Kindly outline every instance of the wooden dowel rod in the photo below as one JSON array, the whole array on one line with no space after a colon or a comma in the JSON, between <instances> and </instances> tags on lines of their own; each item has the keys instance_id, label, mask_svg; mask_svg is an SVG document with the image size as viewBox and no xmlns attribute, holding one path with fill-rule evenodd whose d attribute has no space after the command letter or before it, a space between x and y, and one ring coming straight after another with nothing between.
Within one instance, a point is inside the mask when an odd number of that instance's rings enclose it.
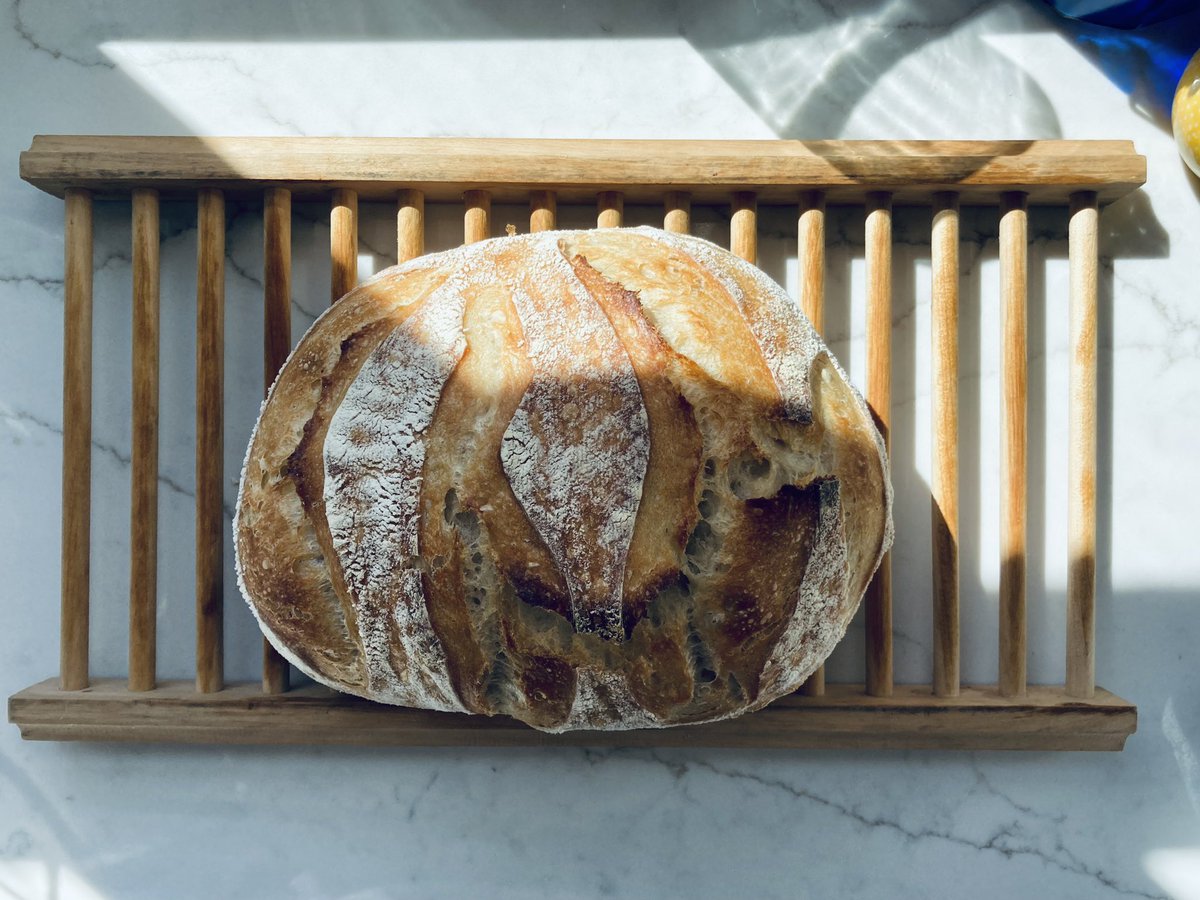
<instances>
[{"instance_id":1,"label":"wooden dowel rod","mask_svg":"<svg viewBox=\"0 0 1200 900\"><path fill-rule=\"evenodd\" d=\"M800 199L798 227L799 296L801 308L819 334L823 329L823 319L825 280L825 199L822 191L804 192Z\"/></svg>"},{"instance_id":2,"label":"wooden dowel rod","mask_svg":"<svg viewBox=\"0 0 1200 900\"><path fill-rule=\"evenodd\" d=\"M470 190L463 193L465 209L464 218L464 243L469 244L490 238L490 223L491 201L490 191L482 190Z\"/></svg>"},{"instance_id":3,"label":"wooden dowel rod","mask_svg":"<svg viewBox=\"0 0 1200 900\"><path fill-rule=\"evenodd\" d=\"M358 222L358 196L356 191L342 188L334 190L332 199L330 224L331 280L331 305L357 286Z\"/></svg>"},{"instance_id":4,"label":"wooden dowel rod","mask_svg":"<svg viewBox=\"0 0 1200 900\"><path fill-rule=\"evenodd\" d=\"M867 373L866 396L886 445L890 452L891 338L892 294L892 243L891 194L871 191L866 200L867 342ZM891 565L890 553L885 555L868 588L865 600L866 658L866 691L873 696L890 696L893 690Z\"/></svg>"},{"instance_id":5,"label":"wooden dowel rod","mask_svg":"<svg viewBox=\"0 0 1200 900\"><path fill-rule=\"evenodd\" d=\"M219 691L223 686L223 540L224 536L222 419L225 207L222 191L202 188L198 195L197 361L196 550L197 690L204 693Z\"/></svg>"},{"instance_id":6,"label":"wooden dowel rod","mask_svg":"<svg viewBox=\"0 0 1200 900\"><path fill-rule=\"evenodd\" d=\"M291 350L291 191L283 188L268 188L264 193L264 391L268 391ZM282 693L288 689L290 670L287 662L264 637L262 664L262 689L267 694Z\"/></svg>"},{"instance_id":7,"label":"wooden dowel rod","mask_svg":"<svg viewBox=\"0 0 1200 900\"><path fill-rule=\"evenodd\" d=\"M93 221L91 192L85 189L67 188L65 198L63 439L60 658L60 685L63 690L80 690L88 686L89 612L92 343Z\"/></svg>"},{"instance_id":8,"label":"wooden dowel rod","mask_svg":"<svg viewBox=\"0 0 1200 900\"><path fill-rule=\"evenodd\" d=\"M1067 694L1077 698L1092 698L1095 693L1094 634L1096 550L1097 358L1098 206L1095 192L1081 192L1071 197L1069 231L1071 364L1069 378L1069 405L1068 528L1069 554L1067 620Z\"/></svg>"},{"instance_id":9,"label":"wooden dowel rod","mask_svg":"<svg viewBox=\"0 0 1200 900\"><path fill-rule=\"evenodd\" d=\"M1022 696L1026 689L1026 641L1027 387L1027 196L1020 192L1007 192L1003 199L999 233L1002 309L1002 380L1000 494L1001 528L999 606L999 689L1003 696Z\"/></svg>"},{"instance_id":10,"label":"wooden dowel rod","mask_svg":"<svg viewBox=\"0 0 1200 900\"><path fill-rule=\"evenodd\" d=\"M623 221L624 199L623 193L618 191L603 191L598 194L597 199L598 214L597 219L597 227L603 228L612 227L621 227Z\"/></svg>"},{"instance_id":11,"label":"wooden dowel rod","mask_svg":"<svg viewBox=\"0 0 1200 900\"><path fill-rule=\"evenodd\" d=\"M547 190L535 190L530 193L530 233L553 230L556 226L556 192Z\"/></svg>"},{"instance_id":12,"label":"wooden dowel rod","mask_svg":"<svg viewBox=\"0 0 1200 900\"><path fill-rule=\"evenodd\" d=\"M732 194L730 233L731 252L752 264L757 264L757 198L754 192L739 191Z\"/></svg>"},{"instance_id":13,"label":"wooden dowel rod","mask_svg":"<svg viewBox=\"0 0 1200 900\"><path fill-rule=\"evenodd\" d=\"M826 691L825 666L823 665L815 670L802 684L799 691L802 695L809 696L823 696Z\"/></svg>"},{"instance_id":14,"label":"wooden dowel rod","mask_svg":"<svg viewBox=\"0 0 1200 900\"><path fill-rule=\"evenodd\" d=\"M798 231L799 295L801 308L819 334L823 327L826 249L825 244L825 201L823 192L812 191L801 194L799 206ZM810 696L822 696L825 692L825 669L822 665L802 684L801 693Z\"/></svg>"},{"instance_id":15,"label":"wooden dowel rod","mask_svg":"<svg viewBox=\"0 0 1200 900\"><path fill-rule=\"evenodd\" d=\"M268 188L264 195L264 386L269 389L291 350L291 191L281 188Z\"/></svg>"},{"instance_id":16,"label":"wooden dowel rod","mask_svg":"<svg viewBox=\"0 0 1200 900\"><path fill-rule=\"evenodd\" d=\"M398 192L397 227L397 262L401 263L423 255L425 251L425 200L423 191L412 189L405 189Z\"/></svg>"},{"instance_id":17,"label":"wooden dowel rod","mask_svg":"<svg viewBox=\"0 0 1200 900\"><path fill-rule=\"evenodd\" d=\"M960 660L958 520L958 391L959 213L958 196L946 191L934 195L931 250L932 274L931 320L933 460L931 486L933 613L933 691L936 696L955 697L960 693Z\"/></svg>"},{"instance_id":18,"label":"wooden dowel rod","mask_svg":"<svg viewBox=\"0 0 1200 900\"><path fill-rule=\"evenodd\" d=\"M133 347L132 376L131 530L130 621L128 689L132 691L145 691L154 688L156 681L156 600L159 372L160 245L159 240L160 205L158 191L139 188L132 191Z\"/></svg>"},{"instance_id":19,"label":"wooden dowel rod","mask_svg":"<svg viewBox=\"0 0 1200 900\"><path fill-rule=\"evenodd\" d=\"M690 232L691 226L691 195L686 192L672 191L666 193L664 199L664 231L686 234Z\"/></svg>"}]
</instances>

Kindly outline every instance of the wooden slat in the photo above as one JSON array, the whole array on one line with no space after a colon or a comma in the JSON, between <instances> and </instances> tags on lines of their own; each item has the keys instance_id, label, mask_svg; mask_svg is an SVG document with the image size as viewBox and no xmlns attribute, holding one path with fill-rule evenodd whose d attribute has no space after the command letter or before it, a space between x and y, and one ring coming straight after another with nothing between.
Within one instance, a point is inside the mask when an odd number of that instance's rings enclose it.
<instances>
[{"instance_id":1,"label":"wooden slat","mask_svg":"<svg viewBox=\"0 0 1200 900\"><path fill-rule=\"evenodd\" d=\"M292 260L291 237L291 193L285 189L274 188L264 193L264 352L263 363L264 391L269 389L291 350L291 272Z\"/></svg>"},{"instance_id":2,"label":"wooden slat","mask_svg":"<svg viewBox=\"0 0 1200 900\"><path fill-rule=\"evenodd\" d=\"M798 234L799 295L800 307L818 333L822 333L824 307L826 250L825 241L825 205L824 194L818 191L802 192L799 203ZM822 696L825 691L825 667L821 666L807 678L800 690L805 696Z\"/></svg>"},{"instance_id":3,"label":"wooden slat","mask_svg":"<svg viewBox=\"0 0 1200 900\"><path fill-rule=\"evenodd\" d=\"M397 195L397 262L402 263L425 254L425 200L423 191L411 189L401 189Z\"/></svg>"},{"instance_id":4,"label":"wooden slat","mask_svg":"<svg viewBox=\"0 0 1200 900\"><path fill-rule=\"evenodd\" d=\"M334 191L332 196L330 224L331 286L331 305L357 286L358 238L358 194L354 190L342 188Z\"/></svg>"},{"instance_id":5,"label":"wooden slat","mask_svg":"<svg viewBox=\"0 0 1200 900\"><path fill-rule=\"evenodd\" d=\"M614 227L621 227L623 222L624 200L624 193L617 191L602 191L597 196L597 227L601 228Z\"/></svg>"},{"instance_id":6,"label":"wooden slat","mask_svg":"<svg viewBox=\"0 0 1200 900\"><path fill-rule=\"evenodd\" d=\"M730 224L731 252L752 264L757 264L757 198L753 192L739 191L732 194Z\"/></svg>"},{"instance_id":7,"label":"wooden slat","mask_svg":"<svg viewBox=\"0 0 1200 900\"><path fill-rule=\"evenodd\" d=\"M114 681L98 681L91 691L63 695L46 681L10 697L9 717L29 740L167 741L189 743L416 746L646 746L784 748L1119 750L1138 724L1135 707L1099 688L1091 701L1071 700L1055 689L1034 688L1018 702L1003 698L992 688L964 688L959 698L933 698L928 685L900 685L887 701L865 695L862 685L831 684L825 697L789 696L744 717L705 725L631 731L542 733L502 716L492 718L387 706L309 685L278 696L261 696L256 685L235 686L212 695L197 695L184 683L165 683L147 694L131 694Z\"/></svg>"},{"instance_id":8,"label":"wooden slat","mask_svg":"<svg viewBox=\"0 0 1200 900\"><path fill-rule=\"evenodd\" d=\"M268 392L291 349L291 193L285 188L269 188L264 194L264 355L263 360L264 392ZM262 690L269 695L288 690L290 669L287 662L264 636L262 646Z\"/></svg>"},{"instance_id":9,"label":"wooden slat","mask_svg":"<svg viewBox=\"0 0 1200 900\"><path fill-rule=\"evenodd\" d=\"M560 202L586 200L600 190L623 190L628 201L657 203L667 190L690 191L694 202L722 202L731 190L754 189L762 202L793 203L797 188L826 188L829 202L862 202L870 190L890 190L896 202L927 204L931 191L956 190L964 203L993 202L1001 189L1024 190L1035 203L1063 203L1077 190L1096 190L1104 203L1139 187L1145 180L1145 161L1128 141L675 141L262 137L258 138L38 136L21 158L21 177L59 196L68 185L118 191L139 185L187 190L205 186L257 191L274 184L317 195L332 183L357 190L362 198L389 199L402 187L423 189L427 200L455 201L465 184L490 187L497 202L523 202L531 189L557 190Z\"/></svg>"},{"instance_id":10,"label":"wooden slat","mask_svg":"<svg viewBox=\"0 0 1200 900\"><path fill-rule=\"evenodd\" d=\"M225 213L224 195L218 190L204 189L198 195L197 358L196 497L196 613L197 635L196 660L196 689L201 692L219 691L223 685L223 545L224 531L223 498L223 341Z\"/></svg>"},{"instance_id":11,"label":"wooden slat","mask_svg":"<svg viewBox=\"0 0 1200 900\"><path fill-rule=\"evenodd\" d=\"M1069 562L1067 616L1067 691L1072 697L1091 698L1095 691L1094 629L1096 553L1097 356L1098 214L1096 194L1088 192L1071 197L1069 233L1070 282L1070 370L1068 508Z\"/></svg>"},{"instance_id":12,"label":"wooden slat","mask_svg":"<svg viewBox=\"0 0 1200 900\"><path fill-rule=\"evenodd\" d=\"M680 191L667 191L664 197L664 230L669 232L685 234L690 233L691 227L691 197L689 193Z\"/></svg>"},{"instance_id":13,"label":"wooden slat","mask_svg":"<svg viewBox=\"0 0 1200 900\"><path fill-rule=\"evenodd\" d=\"M1001 692L1007 696L1020 696L1026 691L1026 646L1027 434L1027 196L1018 192L1008 192L1003 197L999 234L1002 307L1002 380L1000 494L1001 529L999 603L999 683Z\"/></svg>"},{"instance_id":14,"label":"wooden slat","mask_svg":"<svg viewBox=\"0 0 1200 900\"><path fill-rule=\"evenodd\" d=\"M468 244L484 240L490 237L491 194L487 191L481 190L470 190L463 193L464 209L464 243Z\"/></svg>"},{"instance_id":15,"label":"wooden slat","mask_svg":"<svg viewBox=\"0 0 1200 900\"><path fill-rule=\"evenodd\" d=\"M158 471L160 250L159 237L159 196L154 189L135 189L132 194L132 270L133 290L132 353L131 545L130 616L128 688L133 692L153 689L156 679L157 503Z\"/></svg>"},{"instance_id":16,"label":"wooden slat","mask_svg":"<svg viewBox=\"0 0 1200 900\"><path fill-rule=\"evenodd\" d=\"M892 273L892 197L886 193L868 194L866 205L867 334L867 379L865 396L890 452L891 388ZM865 595L866 689L871 696L889 697L893 690L891 556L889 552L884 557Z\"/></svg>"},{"instance_id":17,"label":"wooden slat","mask_svg":"<svg viewBox=\"0 0 1200 900\"><path fill-rule=\"evenodd\" d=\"M799 296L801 309L819 333L823 332L825 281L825 198L821 191L812 191L801 194L798 220Z\"/></svg>"},{"instance_id":18,"label":"wooden slat","mask_svg":"<svg viewBox=\"0 0 1200 900\"><path fill-rule=\"evenodd\" d=\"M92 196L86 189L69 189L65 198L63 439L60 656L60 685L62 690L79 690L88 687L91 453L93 233Z\"/></svg>"},{"instance_id":19,"label":"wooden slat","mask_svg":"<svg viewBox=\"0 0 1200 900\"><path fill-rule=\"evenodd\" d=\"M934 198L931 250L932 274L932 328L931 349L933 449L931 491L933 614L933 692L939 696L955 696L959 693L960 665L958 518L958 391L959 209L957 195L943 192Z\"/></svg>"},{"instance_id":20,"label":"wooden slat","mask_svg":"<svg viewBox=\"0 0 1200 900\"><path fill-rule=\"evenodd\" d=\"M557 206L555 192L546 190L539 190L530 192L530 233L553 230L556 226L556 214Z\"/></svg>"}]
</instances>

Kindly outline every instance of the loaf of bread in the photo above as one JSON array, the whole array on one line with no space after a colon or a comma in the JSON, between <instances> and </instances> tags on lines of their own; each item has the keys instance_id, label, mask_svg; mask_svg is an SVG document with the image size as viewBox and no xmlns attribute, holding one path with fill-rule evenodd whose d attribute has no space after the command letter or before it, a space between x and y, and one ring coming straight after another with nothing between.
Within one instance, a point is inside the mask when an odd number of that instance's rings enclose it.
<instances>
[{"instance_id":1,"label":"loaf of bread","mask_svg":"<svg viewBox=\"0 0 1200 900\"><path fill-rule=\"evenodd\" d=\"M245 460L234 528L240 584L269 641L304 673L334 688L386 703L487 715L506 714L543 730L644 728L715 720L754 710L798 687L840 640L891 538L891 491L882 442L865 404L793 301L759 270L705 240L641 228L531 234L485 241L390 268L343 297L312 326L285 364L263 408Z\"/></svg>"}]
</instances>

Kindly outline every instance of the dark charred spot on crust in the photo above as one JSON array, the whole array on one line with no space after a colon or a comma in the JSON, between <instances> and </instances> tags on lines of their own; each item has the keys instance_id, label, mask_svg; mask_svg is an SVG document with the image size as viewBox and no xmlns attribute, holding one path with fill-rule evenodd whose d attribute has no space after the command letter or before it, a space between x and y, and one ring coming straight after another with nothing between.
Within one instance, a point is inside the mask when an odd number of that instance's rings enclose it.
<instances>
[{"instance_id":1,"label":"dark charred spot on crust","mask_svg":"<svg viewBox=\"0 0 1200 900\"><path fill-rule=\"evenodd\" d=\"M580 615L576 616L573 623L576 631L582 634L595 634L606 640L621 643L624 638L624 634L619 624L606 608L580 609Z\"/></svg>"},{"instance_id":2,"label":"dark charred spot on crust","mask_svg":"<svg viewBox=\"0 0 1200 900\"><path fill-rule=\"evenodd\" d=\"M819 499L819 483L802 488L791 484L783 485L774 497L747 499L745 503L755 517L754 528L760 532L770 532L793 521L797 516L812 516L815 512L814 499Z\"/></svg>"},{"instance_id":3,"label":"dark charred spot on crust","mask_svg":"<svg viewBox=\"0 0 1200 900\"><path fill-rule=\"evenodd\" d=\"M494 664L492 679L498 691L502 682L510 683L520 696L525 707L521 717L530 724L546 727L553 727L565 721L570 714L576 691L576 670L569 660L533 648L524 649L529 642L508 616L502 616L500 622L501 647Z\"/></svg>"},{"instance_id":4,"label":"dark charred spot on crust","mask_svg":"<svg viewBox=\"0 0 1200 900\"><path fill-rule=\"evenodd\" d=\"M538 705L573 694L575 677L573 667L564 660L548 656L531 656L526 658L519 676L522 692L530 703Z\"/></svg>"},{"instance_id":5,"label":"dark charred spot on crust","mask_svg":"<svg viewBox=\"0 0 1200 900\"><path fill-rule=\"evenodd\" d=\"M308 456L315 422L316 418L310 418L305 424L302 438L294 451L288 458L285 465L285 475L295 483L297 493L302 501L306 506L312 504L315 500L313 487L306 474L305 461Z\"/></svg>"},{"instance_id":6,"label":"dark charred spot on crust","mask_svg":"<svg viewBox=\"0 0 1200 900\"><path fill-rule=\"evenodd\" d=\"M558 614L574 625L573 617L569 597L564 594L551 590L545 582L537 578L528 576L525 572L504 571L505 575L520 600L529 605Z\"/></svg>"},{"instance_id":7,"label":"dark charred spot on crust","mask_svg":"<svg viewBox=\"0 0 1200 900\"><path fill-rule=\"evenodd\" d=\"M823 480L801 487L786 484L774 496L744 500L746 513L734 552L739 556L749 547L759 547L770 554L766 565L749 572L727 574L715 585L709 601L717 606L713 613L697 621L696 626L712 647L714 676L729 688L728 678L732 675L739 691L751 701L757 699L762 670L791 616L799 596L796 591L780 593L779 582L798 584L807 568L823 489ZM697 680L705 681L703 672Z\"/></svg>"}]
</instances>

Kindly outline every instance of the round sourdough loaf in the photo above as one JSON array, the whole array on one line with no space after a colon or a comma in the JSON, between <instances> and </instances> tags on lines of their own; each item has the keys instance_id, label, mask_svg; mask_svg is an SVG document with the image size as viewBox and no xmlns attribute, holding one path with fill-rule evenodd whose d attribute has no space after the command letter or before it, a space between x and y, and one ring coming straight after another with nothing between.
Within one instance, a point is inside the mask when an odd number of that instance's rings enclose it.
<instances>
[{"instance_id":1,"label":"round sourdough loaf","mask_svg":"<svg viewBox=\"0 0 1200 900\"><path fill-rule=\"evenodd\" d=\"M485 241L390 268L346 295L313 325L285 364L264 405L245 460L234 530L240 583L268 639L303 672L332 687L378 701L440 710L509 715L546 731L651 727L714 720L753 710L795 689L820 665L843 634L891 538L891 493L883 445L865 404L793 301L760 271L703 239L643 228L544 233Z\"/></svg>"}]
</instances>

